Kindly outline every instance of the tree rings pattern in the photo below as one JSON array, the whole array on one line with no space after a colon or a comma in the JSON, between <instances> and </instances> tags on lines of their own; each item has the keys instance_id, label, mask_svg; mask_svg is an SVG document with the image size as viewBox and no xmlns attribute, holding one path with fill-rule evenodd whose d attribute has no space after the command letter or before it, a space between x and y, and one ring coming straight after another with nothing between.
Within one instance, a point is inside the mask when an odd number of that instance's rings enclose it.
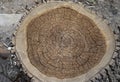
<instances>
[{"instance_id":1,"label":"tree rings pattern","mask_svg":"<svg viewBox=\"0 0 120 82\"><path fill-rule=\"evenodd\" d=\"M72 9L68 7L61 7L59 8L53 9L46 12L39 16L31 20L27 27L27 50L28 56L32 65L33 65L42 73L46 75L51 77L55 77L61 79L68 78L72 78L78 76L87 72L92 68L96 66L101 60L105 53L106 49L106 45L105 38L98 27L97 26L90 18L79 13L75 10Z\"/></svg>"}]
</instances>

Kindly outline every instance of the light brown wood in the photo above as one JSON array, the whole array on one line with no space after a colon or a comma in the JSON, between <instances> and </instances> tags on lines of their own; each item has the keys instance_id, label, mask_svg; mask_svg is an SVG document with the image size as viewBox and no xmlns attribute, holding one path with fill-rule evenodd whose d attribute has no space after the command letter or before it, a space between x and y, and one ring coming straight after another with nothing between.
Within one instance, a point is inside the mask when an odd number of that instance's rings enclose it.
<instances>
[{"instance_id":1,"label":"light brown wood","mask_svg":"<svg viewBox=\"0 0 120 82\"><path fill-rule=\"evenodd\" d=\"M98 64L104 55L106 50L106 45L104 36L102 34L96 25L92 20L87 17L68 7L62 7L60 8L54 9L47 12L43 14L32 20L31 21L28 25L27 28L27 52L31 63L42 73L46 75L55 77L63 79L64 78L70 78L83 74L87 72L96 65Z\"/></svg>"},{"instance_id":2,"label":"light brown wood","mask_svg":"<svg viewBox=\"0 0 120 82\"><path fill-rule=\"evenodd\" d=\"M112 56L114 49L115 44L112 32L108 26L107 26L105 21L100 18L96 18L98 17L93 13L92 14L86 9L81 5L78 5L74 3L70 2L52 2L45 4L38 7L34 10L25 18L20 27L17 33L16 38L16 49L19 54L21 60L25 66L28 71L38 78L45 82L84 82L94 75L102 68L108 63Z\"/></svg>"}]
</instances>

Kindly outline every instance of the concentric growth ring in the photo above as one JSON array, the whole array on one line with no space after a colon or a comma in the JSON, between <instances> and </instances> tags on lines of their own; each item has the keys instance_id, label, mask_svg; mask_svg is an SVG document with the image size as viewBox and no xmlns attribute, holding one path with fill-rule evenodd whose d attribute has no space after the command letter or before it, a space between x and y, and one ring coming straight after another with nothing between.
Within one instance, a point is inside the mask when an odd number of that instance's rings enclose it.
<instances>
[{"instance_id":1,"label":"concentric growth ring","mask_svg":"<svg viewBox=\"0 0 120 82\"><path fill-rule=\"evenodd\" d=\"M86 10L80 5L70 2L51 2L39 6L37 7L25 17L20 26L20 27L17 32L16 37L16 49L19 55L20 60L21 60L25 67L30 73L38 78L44 82L85 82L97 73L104 67L108 64L111 58L114 51L115 45L113 34L111 30L107 25L103 19L102 21L100 17L99 19L95 14L92 14Z\"/></svg>"},{"instance_id":2,"label":"concentric growth ring","mask_svg":"<svg viewBox=\"0 0 120 82\"><path fill-rule=\"evenodd\" d=\"M31 62L38 70L44 74L49 76L53 76L59 78L69 78L77 76L87 72L89 70L97 64L98 64L105 53L106 46L104 37L100 31L97 27L92 20L87 17L68 7L63 7L55 9L54 9L43 14L35 18L28 24L27 29L27 42L28 48L27 50L29 58Z\"/></svg>"}]
</instances>

